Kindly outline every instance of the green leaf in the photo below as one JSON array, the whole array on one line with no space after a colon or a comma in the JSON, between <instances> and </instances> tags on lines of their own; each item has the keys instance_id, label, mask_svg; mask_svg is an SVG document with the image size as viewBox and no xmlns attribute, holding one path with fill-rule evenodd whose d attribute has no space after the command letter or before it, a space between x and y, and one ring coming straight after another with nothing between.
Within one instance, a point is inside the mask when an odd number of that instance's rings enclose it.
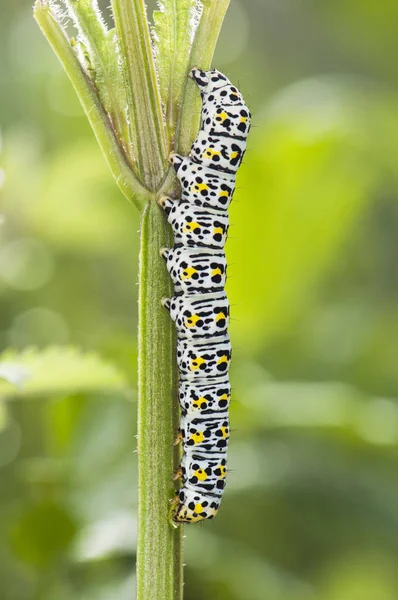
<instances>
[{"instance_id":1,"label":"green leaf","mask_svg":"<svg viewBox=\"0 0 398 600\"><path fill-rule=\"evenodd\" d=\"M155 43L157 69L162 100L165 108L167 128L170 136L174 134L178 115L180 110L184 88L189 66L190 53L198 12L196 0L158 0L159 11L154 11L154 25L152 32Z\"/></svg>"},{"instance_id":2,"label":"green leaf","mask_svg":"<svg viewBox=\"0 0 398 600\"><path fill-rule=\"evenodd\" d=\"M141 180L148 190L154 191L159 189L167 168L167 143L162 112L160 92L158 87L155 64L145 4L144 0L111 0L111 7L115 24L121 65L127 96L127 108L130 140L137 162L137 169Z\"/></svg>"},{"instance_id":3,"label":"green leaf","mask_svg":"<svg viewBox=\"0 0 398 600\"><path fill-rule=\"evenodd\" d=\"M108 31L106 27L96 1L88 0L63 0L78 31L78 46L81 62L85 67L86 73L92 81L97 91L102 104L109 116L116 130L124 151L127 155L131 149L128 142L128 132L126 112L127 106L127 97L118 58L115 29ZM134 167L134 157L131 153L128 157L130 162Z\"/></svg>"},{"instance_id":4,"label":"green leaf","mask_svg":"<svg viewBox=\"0 0 398 600\"><path fill-rule=\"evenodd\" d=\"M113 366L94 353L84 353L73 347L52 347L42 350L31 348L19 353L11 350L7 351L0 356L1 373L6 375L0 381L0 399L11 399L24 398L28 396L45 396L62 395L68 393L117 390L115 391L126 392L128 388L128 384L124 375Z\"/></svg>"},{"instance_id":5,"label":"green leaf","mask_svg":"<svg viewBox=\"0 0 398 600\"><path fill-rule=\"evenodd\" d=\"M84 71L76 53L61 23L61 16L50 0L36 0L34 7L34 16L43 33L55 52L71 82L76 92L110 168L120 188L126 197L140 210L144 207L150 196L147 191L140 183L127 163L125 154L122 150L118 139L101 102L96 90L88 76Z\"/></svg>"}]
</instances>

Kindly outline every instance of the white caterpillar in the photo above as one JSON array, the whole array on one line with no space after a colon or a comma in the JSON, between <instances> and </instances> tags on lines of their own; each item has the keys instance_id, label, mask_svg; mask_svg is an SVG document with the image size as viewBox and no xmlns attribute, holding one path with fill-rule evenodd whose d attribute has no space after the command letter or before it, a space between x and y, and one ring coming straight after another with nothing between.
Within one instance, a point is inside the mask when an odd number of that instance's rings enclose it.
<instances>
[{"instance_id":1,"label":"white caterpillar","mask_svg":"<svg viewBox=\"0 0 398 600\"><path fill-rule=\"evenodd\" d=\"M231 344L227 330L229 322L229 303L224 290L227 266L224 249L229 227L227 210L234 192L236 172L244 156L247 136L250 128L250 113L240 93L223 74L217 71L204 72L196 68L190 73L201 91L202 103L201 128L187 158L173 153L171 160L181 184L182 192L181 199L163 198L160 203L166 212L174 233L174 248L161 250L175 287L175 297L163 301L176 325L178 337L177 348L177 360L179 371L179 399L182 411L180 429L184 452L180 472L182 484L175 502L173 517L176 522L193 522L213 518L217 513L225 484L229 427L228 409L230 401L230 388L228 373L231 356Z\"/></svg>"}]
</instances>

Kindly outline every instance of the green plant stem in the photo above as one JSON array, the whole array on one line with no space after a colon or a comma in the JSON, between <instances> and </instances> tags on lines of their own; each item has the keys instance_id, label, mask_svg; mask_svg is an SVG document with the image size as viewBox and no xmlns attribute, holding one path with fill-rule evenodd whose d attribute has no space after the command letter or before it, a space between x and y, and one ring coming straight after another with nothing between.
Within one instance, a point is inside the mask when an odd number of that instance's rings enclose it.
<instances>
[{"instance_id":1,"label":"green plant stem","mask_svg":"<svg viewBox=\"0 0 398 600\"><path fill-rule=\"evenodd\" d=\"M74 51L62 27L57 18L53 13L48 0L37 0L34 9L34 16L38 24L61 63L75 90L109 166L120 188L126 197L136 205L138 209L142 210L151 194L141 184L136 178L128 165L111 124L105 112L94 88L86 76Z\"/></svg>"},{"instance_id":2,"label":"green plant stem","mask_svg":"<svg viewBox=\"0 0 398 600\"><path fill-rule=\"evenodd\" d=\"M139 278L139 392L138 425L139 498L137 564L137 600L179 600L182 596L182 527L172 529L168 517L169 502L175 494L171 475L177 468L179 461L179 450L172 445L178 428L178 403L176 390L177 370L175 358L175 334L173 324L166 310L161 305L161 298L172 294L172 285L163 260L159 256L159 248L172 245L170 232L161 211L153 201L147 205L142 219Z\"/></svg>"},{"instance_id":3,"label":"green plant stem","mask_svg":"<svg viewBox=\"0 0 398 600\"><path fill-rule=\"evenodd\" d=\"M224 18L230 2L230 0L203 0L203 8L201 18L196 33L190 56L190 68L198 66L204 70L208 70L211 66L216 45ZM181 115L177 129L177 138L176 150L184 155L188 154L199 129L201 106L201 102L196 85L191 79L187 79L185 89Z\"/></svg>"},{"instance_id":4,"label":"green plant stem","mask_svg":"<svg viewBox=\"0 0 398 600\"><path fill-rule=\"evenodd\" d=\"M132 147L137 159L140 178L148 189L154 191L158 188L167 168L167 146L159 91L157 83L154 60L144 0L112 0L111 4L113 11L128 95L128 113Z\"/></svg>"}]
</instances>

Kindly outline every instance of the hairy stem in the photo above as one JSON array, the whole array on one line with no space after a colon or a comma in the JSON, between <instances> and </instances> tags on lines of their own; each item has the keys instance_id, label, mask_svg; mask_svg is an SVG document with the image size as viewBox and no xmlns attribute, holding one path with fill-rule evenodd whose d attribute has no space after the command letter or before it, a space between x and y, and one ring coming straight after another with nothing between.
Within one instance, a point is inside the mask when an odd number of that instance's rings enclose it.
<instances>
[{"instance_id":1,"label":"hairy stem","mask_svg":"<svg viewBox=\"0 0 398 600\"><path fill-rule=\"evenodd\" d=\"M161 211L155 203L149 202L142 218L139 281L139 387L138 432L139 490L139 523L137 557L137 600L179 600L182 596L182 527L172 528L168 519L169 502L175 494L172 477L179 463L179 451L172 445L178 428L178 405L176 389L177 371L175 360L175 337L173 324L167 312L161 305L161 298L172 294L172 286L164 262L159 256L159 249L172 244L171 236Z\"/></svg>"}]
</instances>

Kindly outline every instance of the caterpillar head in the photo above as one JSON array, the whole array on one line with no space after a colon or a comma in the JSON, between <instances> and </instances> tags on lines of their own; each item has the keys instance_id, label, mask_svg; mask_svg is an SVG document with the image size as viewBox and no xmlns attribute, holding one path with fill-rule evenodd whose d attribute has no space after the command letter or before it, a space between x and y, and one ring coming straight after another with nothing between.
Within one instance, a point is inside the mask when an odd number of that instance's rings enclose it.
<instances>
[{"instance_id":1,"label":"caterpillar head","mask_svg":"<svg viewBox=\"0 0 398 600\"><path fill-rule=\"evenodd\" d=\"M191 71L190 75L194 80L197 84L200 90L202 95L211 93L211 92L224 86L230 84L230 82L227 77L217 70L205 71L201 70L200 68L194 67Z\"/></svg>"}]
</instances>

